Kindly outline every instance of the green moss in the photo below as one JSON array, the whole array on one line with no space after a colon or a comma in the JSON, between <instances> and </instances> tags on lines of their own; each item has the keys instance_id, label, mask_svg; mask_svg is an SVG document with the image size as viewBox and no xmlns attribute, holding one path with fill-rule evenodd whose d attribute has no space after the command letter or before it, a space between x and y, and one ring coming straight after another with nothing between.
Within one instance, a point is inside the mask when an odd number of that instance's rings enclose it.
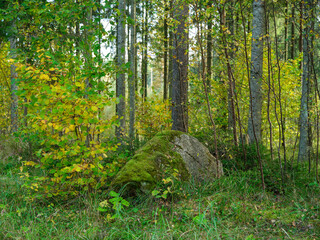
<instances>
[{"instance_id":1,"label":"green moss","mask_svg":"<svg viewBox=\"0 0 320 240\"><path fill-rule=\"evenodd\" d=\"M190 177L182 158L179 154L173 151L174 146L173 142L175 138L179 136L184 133L177 131L164 131L159 133L142 147L142 148L138 150L135 156L122 168L113 181L113 185L123 185L127 183L137 183L147 185L151 188L156 183L161 180L164 176L164 174L169 174L176 168L179 172L181 181L187 181Z\"/></svg>"}]
</instances>

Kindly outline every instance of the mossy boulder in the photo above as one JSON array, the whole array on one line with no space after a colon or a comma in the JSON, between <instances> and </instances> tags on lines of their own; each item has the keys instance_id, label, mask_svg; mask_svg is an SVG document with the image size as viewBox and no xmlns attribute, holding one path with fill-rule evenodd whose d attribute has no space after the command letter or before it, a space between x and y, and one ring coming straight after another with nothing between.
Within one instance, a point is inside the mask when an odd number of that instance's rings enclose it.
<instances>
[{"instance_id":1,"label":"mossy boulder","mask_svg":"<svg viewBox=\"0 0 320 240\"><path fill-rule=\"evenodd\" d=\"M164 131L159 133L142 147L135 155L119 172L112 183L112 186L123 187L121 186L127 185L132 190L140 190L144 191L148 190L152 190L154 186L164 178L169 176L174 172L178 172L178 179L181 181L188 181L192 178L197 181L210 180L217 178L223 175L223 170L221 162L216 160L210 153L206 147L195 138L185 133L177 131Z\"/></svg>"}]
</instances>

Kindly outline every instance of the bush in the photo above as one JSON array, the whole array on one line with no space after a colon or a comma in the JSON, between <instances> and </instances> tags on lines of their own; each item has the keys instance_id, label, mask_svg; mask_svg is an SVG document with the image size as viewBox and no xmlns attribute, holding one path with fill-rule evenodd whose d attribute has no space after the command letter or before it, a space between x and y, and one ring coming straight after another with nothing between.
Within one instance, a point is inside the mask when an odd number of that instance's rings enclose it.
<instances>
[{"instance_id":1,"label":"bush","mask_svg":"<svg viewBox=\"0 0 320 240\"><path fill-rule=\"evenodd\" d=\"M25 182L24 186L28 189L32 199L57 196L67 197L74 196L103 187L107 184L108 178L114 174L116 161L103 166L104 159L108 157L106 153L117 150L117 143L112 141L106 142L101 142L101 134L109 129L112 129L117 122L115 117L108 120L100 119L100 112L113 101L106 88L105 94L99 94L100 85L92 80L92 86L89 92L85 84L86 78L80 75L71 80L67 75L68 69L54 66L49 53L41 51L41 62L45 63L38 68L30 66L19 65L19 76L24 80L20 82L19 93L21 99L28 99L25 103L28 107L28 126L20 131L27 136L33 136L37 135L40 140L40 146L36 153L37 159L24 158L22 172ZM34 176L32 173L32 169L41 169Z\"/></svg>"}]
</instances>

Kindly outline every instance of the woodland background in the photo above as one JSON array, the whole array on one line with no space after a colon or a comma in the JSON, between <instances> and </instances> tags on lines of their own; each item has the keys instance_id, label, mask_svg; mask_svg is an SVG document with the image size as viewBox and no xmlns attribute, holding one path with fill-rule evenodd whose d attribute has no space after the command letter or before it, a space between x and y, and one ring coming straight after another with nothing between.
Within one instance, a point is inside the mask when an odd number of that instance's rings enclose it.
<instances>
[{"instance_id":1,"label":"woodland background","mask_svg":"<svg viewBox=\"0 0 320 240\"><path fill-rule=\"evenodd\" d=\"M233 0L113 1L91 0L2 0L0 4L1 27L0 32L0 183L2 190L0 200L0 237L4 239L229 239L288 238L315 239L320 236L319 207L319 97L318 74L320 69L319 58L319 1L278 0ZM197 183L181 183L171 176L157 187L157 195L131 197L107 190L113 177L141 146L158 132L168 129L184 131L198 138L224 165L225 176L213 182Z\"/></svg>"}]
</instances>

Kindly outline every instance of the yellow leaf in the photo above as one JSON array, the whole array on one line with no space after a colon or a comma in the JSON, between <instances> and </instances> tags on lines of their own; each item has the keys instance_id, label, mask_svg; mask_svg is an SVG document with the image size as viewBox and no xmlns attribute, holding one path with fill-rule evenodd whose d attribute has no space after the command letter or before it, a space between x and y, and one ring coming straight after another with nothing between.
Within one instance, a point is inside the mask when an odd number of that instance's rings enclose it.
<instances>
[{"instance_id":1,"label":"yellow leaf","mask_svg":"<svg viewBox=\"0 0 320 240\"><path fill-rule=\"evenodd\" d=\"M32 161L29 161L25 162L25 165L28 166L32 166L36 165L36 163Z\"/></svg>"},{"instance_id":2,"label":"yellow leaf","mask_svg":"<svg viewBox=\"0 0 320 240\"><path fill-rule=\"evenodd\" d=\"M94 111L98 111L98 108L96 106L92 106L91 109Z\"/></svg>"},{"instance_id":3,"label":"yellow leaf","mask_svg":"<svg viewBox=\"0 0 320 240\"><path fill-rule=\"evenodd\" d=\"M46 80L46 81L50 80L50 77L46 74L44 74L42 73L39 78L42 80Z\"/></svg>"}]
</instances>

